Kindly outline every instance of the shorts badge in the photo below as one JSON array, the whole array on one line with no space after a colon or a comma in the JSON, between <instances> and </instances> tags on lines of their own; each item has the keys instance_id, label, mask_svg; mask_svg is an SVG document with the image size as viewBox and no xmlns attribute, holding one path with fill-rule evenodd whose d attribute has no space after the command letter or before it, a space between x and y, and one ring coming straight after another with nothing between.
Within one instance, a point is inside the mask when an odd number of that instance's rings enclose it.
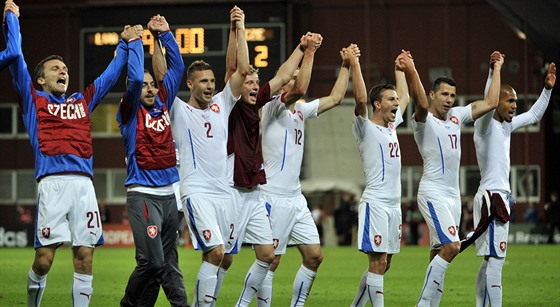
<instances>
[{"instance_id":1,"label":"shorts badge","mask_svg":"<svg viewBox=\"0 0 560 307\"><path fill-rule=\"evenodd\" d=\"M44 238L48 239L50 236L51 230L50 232L50 227L45 227L41 229L41 233Z\"/></svg>"},{"instance_id":2,"label":"shorts badge","mask_svg":"<svg viewBox=\"0 0 560 307\"><path fill-rule=\"evenodd\" d=\"M208 242L212 237L211 231L208 228L207 230L203 230L203 236L205 240L206 241Z\"/></svg>"},{"instance_id":3,"label":"shorts badge","mask_svg":"<svg viewBox=\"0 0 560 307\"><path fill-rule=\"evenodd\" d=\"M503 251L505 251L507 247L507 243L505 241L501 241L503 242L500 242L500 249Z\"/></svg>"},{"instance_id":4,"label":"shorts badge","mask_svg":"<svg viewBox=\"0 0 560 307\"><path fill-rule=\"evenodd\" d=\"M151 225L147 227L147 233L149 237L153 239L154 238L156 237L158 233L158 229L157 226L153 225Z\"/></svg>"},{"instance_id":5,"label":"shorts badge","mask_svg":"<svg viewBox=\"0 0 560 307\"><path fill-rule=\"evenodd\" d=\"M448 229L449 233L453 236L457 235L456 234L456 230L455 226L449 226Z\"/></svg>"},{"instance_id":6,"label":"shorts badge","mask_svg":"<svg viewBox=\"0 0 560 307\"><path fill-rule=\"evenodd\" d=\"M377 247L378 246L382 243L382 236L380 235L375 235L374 238L374 243Z\"/></svg>"},{"instance_id":7,"label":"shorts badge","mask_svg":"<svg viewBox=\"0 0 560 307\"><path fill-rule=\"evenodd\" d=\"M273 248L276 249L277 249L277 248L279 244L279 239L275 238L273 238Z\"/></svg>"}]
</instances>

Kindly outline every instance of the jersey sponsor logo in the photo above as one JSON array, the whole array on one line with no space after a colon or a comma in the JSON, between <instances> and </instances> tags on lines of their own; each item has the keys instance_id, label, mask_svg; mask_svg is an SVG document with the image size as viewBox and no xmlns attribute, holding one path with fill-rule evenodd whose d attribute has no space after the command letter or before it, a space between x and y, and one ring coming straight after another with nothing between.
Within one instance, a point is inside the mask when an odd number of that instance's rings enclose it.
<instances>
[{"instance_id":1,"label":"jersey sponsor logo","mask_svg":"<svg viewBox=\"0 0 560 307\"><path fill-rule=\"evenodd\" d=\"M276 249L277 249L277 248L279 244L279 239L275 238L273 238L273 248Z\"/></svg>"},{"instance_id":2,"label":"jersey sponsor logo","mask_svg":"<svg viewBox=\"0 0 560 307\"><path fill-rule=\"evenodd\" d=\"M160 132L164 131L166 128L170 126L170 119L169 115L167 111L165 111L160 118L156 118L152 117L150 113L146 113L145 118L145 126L150 129Z\"/></svg>"},{"instance_id":3,"label":"jersey sponsor logo","mask_svg":"<svg viewBox=\"0 0 560 307\"><path fill-rule=\"evenodd\" d=\"M457 235L456 234L456 230L455 226L449 226L448 229L449 233L453 236Z\"/></svg>"},{"instance_id":4,"label":"jersey sponsor logo","mask_svg":"<svg viewBox=\"0 0 560 307\"><path fill-rule=\"evenodd\" d=\"M156 237L158 233L158 229L157 226L153 225L151 225L147 227L147 233L149 237L153 239L154 238Z\"/></svg>"},{"instance_id":5,"label":"jersey sponsor logo","mask_svg":"<svg viewBox=\"0 0 560 307\"><path fill-rule=\"evenodd\" d=\"M62 119L69 119L69 120L85 118L86 114L85 109L83 103L78 103L76 104L48 104L47 107L48 112L52 115L58 117Z\"/></svg>"},{"instance_id":6,"label":"jersey sponsor logo","mask_svg":"<svg viewBox=\"0 0 560 307\"><path fill-rule=\"evenodd\" d=\"M500 246L501 251L505 251L507 247L507 243L505 241L501 241L499 246Z\"/></svg>"},{"instance_id":7,"label":"jersey sponsor logo","mask_svg":"<svg viewBox=\"0 0 560 307\"><path fill-rule=\"evenodd\" d=\"M458 125L459 123L459 121L457 117L455 116L451 116L450 121L455 124Z\"/></svg>"},{"instance_id":8,"label":"jersey sponsor logo","mask_svg":"<svg viewBox=\"0 0 560 307\"><path fill-rule=\"evenodd\" d=\"M210 110L214 111L212 112L218 113L220 112L220 108L219 105L215 104L213 104L210 106Z\"/></svg>"},{"instance_id":9,"label":"jersey sponsor logo","mask_svg":"<svg viewBox=\"0 0 560 307\"><path fill-rule=\"evenodd\" d=\"M302 120L303 122L303 115L301 111L297 111L297 114L301 121Z\"/></svg>"},{"instance_id":10,"label":"jersey sponsor logo","mask_svg":"<svg viewBox=\"0 0 560 307\"><path fill-rule=\"evenodd\" d=\"M382 243L382 236L380 235L375 235L374 238L374 243L377 247L378 246Z\"/></svg>"},{"instance_id":11,"label":"jersey sponsor logo","mask_svg":"<svg viewBox=\"0 0 560 307\"><path fill-rule=\"evenodd\" d=\"M203 236L205 240L205 241L209 242L212 237L212 234L210 230L208 229L204 230L203 231Z\"/></svg>"},{"instance_id":12,"label":"jersey sponsor logo","mask_svg":"<svg viewBox=\"0 0 560 307\"><path fill-rule=\"evenodd\" d=\"M41 229L41 233L43 237L47 239L50 238L51 230L50 232L50 227L45 227Z\"/></svg>"}]
</instances>

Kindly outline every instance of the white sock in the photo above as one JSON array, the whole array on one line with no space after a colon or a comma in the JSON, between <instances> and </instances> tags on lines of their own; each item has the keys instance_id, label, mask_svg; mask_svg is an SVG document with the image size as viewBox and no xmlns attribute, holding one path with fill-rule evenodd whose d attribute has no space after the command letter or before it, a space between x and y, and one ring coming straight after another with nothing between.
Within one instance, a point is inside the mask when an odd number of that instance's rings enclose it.
<instances>
[{"instance_id":1,"label":"white sock","mask_svg":"<svg viewBox=\"0 0 560 307\"><path fill-rule=\"evenodd\" d=\"M34 306L39 307L40 305L47 281L47 275L39 276L30 268L28 273L27 286L27 298L28 306Z\"/></svg>"},{"instance_id":2,"label":"white sock","mask_svg":"<svg viewBox=\"0 0 560 307\"><path fill-rule=\"evenodd\" d=\"M372 304L372 306L381 307L385 306L384 305L383 282L383 275L380 275L368 272L367 281L366 280L368 290L368 294Z\"/></svg>"},{"instance_id":3,"label":"white sock","mask_svg":"<svg viewBox=\"0 0 560 307\"><path fill-rule=\"evenodd\" d=\"M483 259L478 272L476 282L476 307L487 307L489 303L488 294L486 290L486 274L487 270L488 262L487 260Z\"/></svg>"},{"instance_id":4,"label":"white sock","mask_svg":"<svg viewBox=\"0 0 560 307\"><path fill-rule=\"evenodd\" d=\"M351 305L351 307L364 307L368 301L369 299L367 295L366 296L367 284L368 270L366 270L363 274L360 280L358 290L356 295Z\"/></svg>"},{"instance_id":5,"label":"white sock","mask_svg":"<svg viewBox=\"0 0 560 307\"><path fill-rule=\"evenodd\" d=\"M269 270L270 264L256 259L255 261L249 270L246 276L242 293L238 301L236 306L240 307L244 307L248 306L251 302L253 297L261 286Z\"/></svg>"},{"instance_id":6,"label":"white sock","mask_svg":"<svg viewBox=\"0 0 560 307\"><path fill-rule=\"evenodd\" d=\"M431 300L430 305L432 307L436 307L440 305L441 300L443 292L444 284L445 274L444 274L441 280L440 285L434 293Z\"/></svg>"},{"instance_id":7,"label":"white sock","mask_svg":"<svg viewBox=\"0 0 560 307\"><path fill-rule=\"evenodd\" d=\"M218 298L219 293L225 277L227 270L221 267L219 267L217 274L216 287L215 285L214 295L214 299L211 304L210 306L213 307L216 305L216 302Z\"/></svg>"},{"instance_id":8,"label":"white sock","mask_svg":"<svg viewBox=\"0 0 560 307\"><path fill-rule=\"evenodd\" d=\"M302 264L296 275L294 280L293 287L292 300L290 306L304 306L304 305L309 294L315 278L316 272L308 269L304 266Z\"/></svg>"},{"instance_id":9,"label":"white sock","mask_svg":"<svg viewBox=\"0 0 560 307\"><path fill-rule=\"evenodd\" d=\"M490 305L493 307L502 307L502 269L504 262L504 258L500 258L490 257L488 260L488 265L486 273L486 285L488 293L490 300Z\"/></svg>"},{"instance_id":10,"label":"white sock","mask_svg":"<svg viewBox=\"0 0 560 307\"><path fill-rule=\"evenodd\" d=\"M208 262L204 261L200 267L197 276L195 287L195 306L210 306L214 299L214 295L216 287L217 281L217 275L219 267Z\"/></svg>"},{"instance_id":11,"label":"white sock","mask_svg":"<svg viewBox=\"0 0 560 307\"><path fill-rule=\"evenodd\" d=\"M91 275L82 274L74 272L73 277L72 293L73 305L81 307L88 306L90 302L93 291L92 284L93 276Z\"/></svg>"},{"instance_id":12,"label":"white sock","mask_svg":"<svg viewBox=\"0 0 560 307\"><path fill-rule=\"evenodd\" d=\"M438 255L436 255L430 263L427 269L424 283L420 298L416 306L430 306L430 303L434 294L438 289L442 291L440 288L443 284L443 279L445 272L449 265L449 263L447 262Z\"/></svg>"},{"instance_id":13,"label":"white sock","mask_svg":"<svg viewBox=\"0 0 560 307\"><path fill-rule=\"evenodd\" d=\"M257 292L257 307L270 307L271 305L272 295L272 291L273 287L272 286L274 274L274 272L270 271L268 271L266 276Z\"/></svg>"}]
</instances>

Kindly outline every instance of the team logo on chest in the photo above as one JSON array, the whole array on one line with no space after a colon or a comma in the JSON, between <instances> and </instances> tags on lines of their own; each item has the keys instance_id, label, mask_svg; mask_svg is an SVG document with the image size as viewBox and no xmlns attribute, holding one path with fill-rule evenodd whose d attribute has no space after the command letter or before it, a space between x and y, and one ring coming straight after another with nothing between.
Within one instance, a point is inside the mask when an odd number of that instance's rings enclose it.
<instances>
[{"instance_id":1,"label":"team logo on chest","mask_svg":"<svg viewBox=\"0 0 560 307\"><path fill-rule=\"evenodd\" d=\"M220 112L220 108L219 105L215 104L213 104L210 106L210 110L214 111L212 112L218 113Z\"/></svg>"},{"instance_id":2,"label":"team logo on chest","mask_svg":"<svg viewBox=\"0 0 560 307\"><path fill-rule=\"evenodd\" d=\"M456 234L456 230L455 226L449 226L448 229L449 233L453 236L457 235Z\"/></svg>"},{"instance_id":3,"label":"team logo on chest","mask_svg":"<svg viewBox=\"0 0 560 307\"><path fill-rule=\"evenodd\" d=\"M297 114L301 121L302 120L303 122L303 115L301 111L297 111Z\"/></svg>"},{"instance_id":4,"label":"team logo on chest","mask_svg":"<svg viewBox=\"0 0 560 307\"><path fill-rule=\"evenodd\" d=\"M204 230L203 231L203 236L206 242L207 240L207 242L212 238L212 234L210 230L208 229Z\"/></svg>"},{"instance_id":5,"label":"team logo on chest","mask_svg":"<svg viewBox=\"0 0 560 307\"><path fill-rule=\"evenodd\" d=\"M41 229L41 233L44 238L48 239L50 236L51 230L50 232L50 227L45 227Z\"/></svg>"},{"instance_id":6,"label":"team logo on chest","mask_svg":"<svg viewBox=\"0 0 560 307\"><path fill-rule=\"evenodd\" d=\"M374 238L374 243L377 247L378 246L382 243L382 236L380 235L375 235Z\"/></svg>"},{"instance_id":7,"label":"team logo on chest","mask_svg":"<svg viewBox=\"0 0 560 307\"><path fill-rule=\"evenodd\" d=\"M450 121L455 124L458 125L459 123L459 119L455 116L451 116Z\"/></svg>"},{"instance_id":8,"label":"team logo on chest","mask_svg":"<svg viewBox=\"0 0 560 307\"><path fill-rule=\"evenodd\" d=\"M157 226L153 225L151 225L147 227L147 233L149 237L153 239L154 238L156 237L158 233L158 229Z\"/></svg>"}]
</instances>

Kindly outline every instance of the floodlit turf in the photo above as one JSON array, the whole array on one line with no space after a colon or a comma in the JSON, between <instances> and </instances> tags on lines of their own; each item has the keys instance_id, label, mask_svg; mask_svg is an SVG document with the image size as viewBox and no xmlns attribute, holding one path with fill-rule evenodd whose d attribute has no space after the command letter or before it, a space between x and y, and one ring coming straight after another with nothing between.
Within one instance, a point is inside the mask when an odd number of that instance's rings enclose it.
<instances>
[{"instance_id":1,"label":"floodlit turf","mask_svg":"<svg viewBox=\"0 0 560 307\"><path fill-rule=\"evenodd\" d=\"M560 306L560 245L510 245L503 272L503 306ZM353 247L323 248L324 259L306 306L349 306L355 294L359 279L367 266L367 258ZM428 261L428 249L424 247L403 247L400 254L394 257L391 268L385 276L385 306L414 306L419 295ZM130 273L134 266L134 250L102 247L95 250L94 263L94 292L90 306L117 306L123 294ZM26 306L26 286L27 272L34 256L33 249L0 248L0 306ZM446 273L444 294L440 306L475 306L474 284L480 261L472 248L457 256ZM67 248L60 248L57 253L42 302L42 306L71 306L70 292L72 278L71 251ZM249 248L244 248L236 258L225 279L217 306L234 306L240 292L245 273L254 260L254 252ZM274 280L273 306L288 306L291 298L292 280L302 261L296 248L290 248L283 258ZM188 295L191 302L195 277L201 260L199 251L180 248L180 262L185 278ZM170 306L162 291L156 306Z\"/></svg>"}]
</instances>

